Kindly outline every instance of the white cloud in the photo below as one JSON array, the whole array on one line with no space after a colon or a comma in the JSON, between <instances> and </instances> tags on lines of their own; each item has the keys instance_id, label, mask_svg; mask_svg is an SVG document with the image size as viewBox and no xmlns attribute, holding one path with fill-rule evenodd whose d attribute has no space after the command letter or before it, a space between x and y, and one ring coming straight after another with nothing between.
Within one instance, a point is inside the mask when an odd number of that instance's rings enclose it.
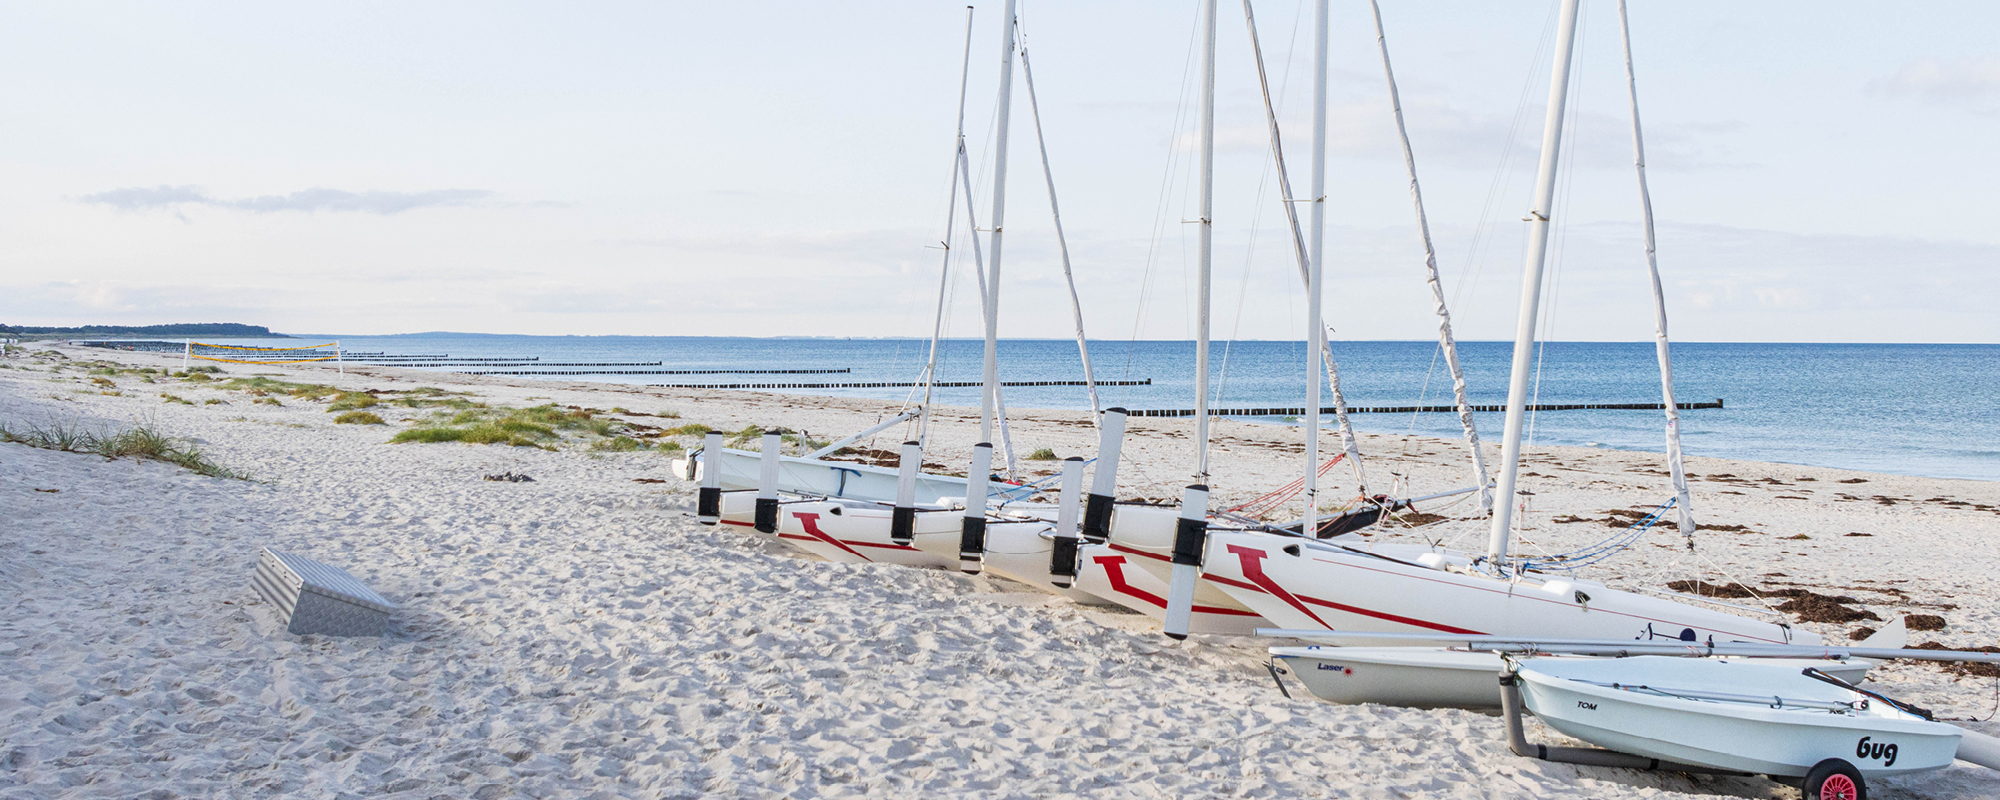
<instances>
[{"instance_id":1,"label":"white cloud","mask_svg":"<svg viewBox=\"0 0 2000 800\"><path fill-rule=\"evenodd\" d=\"M485 190L449 189L408 192L390 191L353 192L326 188L311 188L280 195L266 195L232 200L212 197L196 187L163 185L154 187L127 187L76 197L81 203L106 205L125 212L160 211L178 212L186 206L201 206L258 213L286 211L319 212L359 212L388 215L421 208L471 205L494 197L495 193Z\"/></svg>"},{"instance_id":2,"label":"white cloud","mask_svg":"<svg viewBox=\"0 0 2000 800\"><path fill-rule=\"evenodd\" d=\"M1924 58L1907 64L1890 77L1874 81L1871 86L1876 92L1897 96L1913 96L1933 104L1961 104L2000 96L2000 55L1958 59Z\"/></svg>"}]
</instances>

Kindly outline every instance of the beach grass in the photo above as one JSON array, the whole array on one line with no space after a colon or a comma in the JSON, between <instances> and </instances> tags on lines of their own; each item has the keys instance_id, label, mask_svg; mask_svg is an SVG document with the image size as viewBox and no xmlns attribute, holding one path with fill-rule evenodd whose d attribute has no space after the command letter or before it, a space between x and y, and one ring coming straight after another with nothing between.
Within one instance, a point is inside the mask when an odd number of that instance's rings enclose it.
<instances>
[{"instance_id":1,"label":"beach grass","mask_svg":"<svg viewBox=\"0 0 2000 800\"><path fill-rule=\"evenodd\" d=\"M390 442L458 442L540 447L553 450L566 433L602 438L592 444L592 449L617 451L644 448L619 445L599 445L604 440L624 437L617 422L599 418L589 409L544 404L527 408L477 407L436 414L428 423L399 432Z\"/></svg>"},{"instance_id":2,"label":"beach grass","mask_svg":"<svg viewBox=\"0 0 2000 800\"><path fill-rule=\"evenodd\" d=\"M252 376L227 379L218 383L216 388L228 390L241 391L260 397L272 394L280 394L310 400L318 400L339 396L346 393L333 387L315 384L293 383L260 376Z\"/></svg>"},{"instance_id":3,"label":"beach grass","mask_svg":"<svg viewBox=\"0 0 2000 800\"><path fill-rule=\"evenodd\" d=\"M27 426L16 429L0 423L0 440L48 450L94 454L113 459L127 457L154 460L177 465L205 476L248 480L245 474L214 463L191 442L166 435L148 425L141 425L115 433L102 433L85 428L79 424L40 426Z\"/></svg>"},{"instance_id":4,"label":"beach grass","mask_svg":"<svg viewBox=\"0 0 2000 800\"><path fill-rule=\"evenodd\" d=\"M363 411L350 411L340 415L333 420L337 424L354 424L377 425L385 424L384 420L374 413Z\"/></svg>"},{"instance_id":5,"label":"beach grass","mask_svg":"<svg viewBox=\"0 0 2000 800\"><path fill-rule=\"evenodd\" d=\"M463 410L485 408L486 404L467 399L468 395L462 392L453 392L433 387L420 387L400 392L401 396L388 401L392 404L410 408L435 408L439 407Z\"/></svg>"},{"instance_id":6,"label":"beach grass","mask_svg":"<svg viewBox=\"0 0 2000 800\"><path fill-rule=\"evenodd\" d=\"M1051 448L1043 447L1034 450L1026 456L1026 460L1045 461L1050 461L1059 460L1059 458Z\"/></svg>"},{"instance_id":7,"label":"beach grass","mask_svg":"<svg viewBox=\"0 0 2000 800\"><path fill-rule=\"evenodd\" d=\"M364 392L343 392L337 396L327 409L328 412L351 411L376 406L379 402L375 396Z\"/></svg>"}]
</instances>

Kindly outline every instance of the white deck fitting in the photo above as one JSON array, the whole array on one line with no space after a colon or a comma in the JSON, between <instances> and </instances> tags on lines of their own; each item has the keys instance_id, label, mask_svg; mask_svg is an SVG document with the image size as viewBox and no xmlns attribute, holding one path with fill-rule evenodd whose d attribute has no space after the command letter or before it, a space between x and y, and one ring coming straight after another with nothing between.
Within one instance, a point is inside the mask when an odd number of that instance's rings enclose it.
<instances>
[{"instance_id":1,"label":"white deck fitting","mask_svg":"<svg viewBox=\"0 0 2000 800\"><path fill-rule=\"evenodd\" d=\"M380 636L396 606L340 568L299 556L265 548L260 556L253 584L260 596L274 606L288 633L344 636Z\"/></svg>"}]
</instances>

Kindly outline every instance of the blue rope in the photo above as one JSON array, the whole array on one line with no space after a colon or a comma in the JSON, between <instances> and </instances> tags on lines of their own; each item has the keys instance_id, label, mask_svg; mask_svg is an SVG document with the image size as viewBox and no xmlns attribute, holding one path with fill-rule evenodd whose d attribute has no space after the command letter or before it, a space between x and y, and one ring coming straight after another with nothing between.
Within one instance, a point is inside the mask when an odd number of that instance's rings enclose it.
<instances>
[{"instance_id":1,"label":"blue rope","mask_svg":"<svg viewBox=\"0 0 2000 800\"><path fill-rule=\"evenodd\" d=\"M1622 531L1596 543L1571 551L1530 559L1524 559L1521 563L1524 568L1545 571L1557 571L1572 572L1580 568L1601 562L1633 545L1671 509L1675 506L1678 498L1670 498L1653 512Z\"/></svg>"}]
</instances>

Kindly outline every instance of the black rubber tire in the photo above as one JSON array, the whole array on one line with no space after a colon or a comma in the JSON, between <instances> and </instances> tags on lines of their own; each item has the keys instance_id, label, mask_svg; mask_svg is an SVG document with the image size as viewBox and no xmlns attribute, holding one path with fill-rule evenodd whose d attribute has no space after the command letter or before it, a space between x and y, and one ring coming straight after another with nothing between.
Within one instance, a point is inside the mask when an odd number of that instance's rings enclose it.
<instances>
[{"instance_id":1,"label":"black rubber tire","mask_svg":"<svg viewBox=\"0 0 2000 800\"><path fill-rule=\"evenodd\" d=\"M1817 763L1805 776L1802 787L1802 800L1866 800L1867 792L1862 775L1851 763L1839 758L1830 758Z\"/></svg>"}]
</instances>

